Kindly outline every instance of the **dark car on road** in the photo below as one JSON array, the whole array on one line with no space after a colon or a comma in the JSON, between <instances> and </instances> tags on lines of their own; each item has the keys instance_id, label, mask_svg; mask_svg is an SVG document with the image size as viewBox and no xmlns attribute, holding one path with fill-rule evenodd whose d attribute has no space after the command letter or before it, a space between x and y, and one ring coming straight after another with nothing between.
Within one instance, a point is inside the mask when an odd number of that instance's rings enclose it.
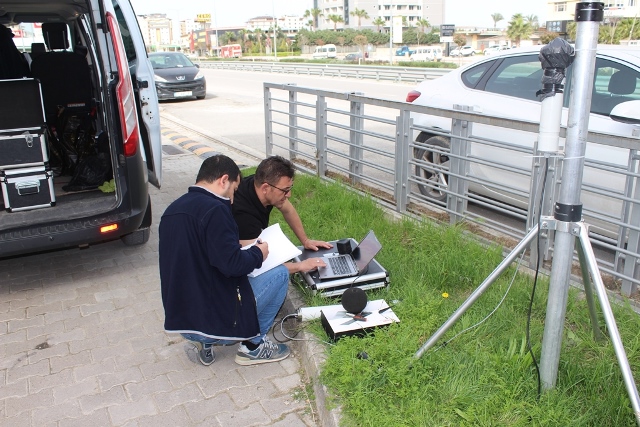
<instances>
[{"instance_id":1,"label":"dark car on road","mask_svg":"<svg viewBox=\"0 0 640 427\"><path fill-rule=\"evenodd\" d=\"M155 75L155 82L158 98L160 100L177 99L195 97L198 99L204 99L206 94L206 81L202 72L197 64L195 64L183 54L178 52L159 52L149 54L149 58L153 67Z\"/></svg>"},{"instance_id":2,"label":"dark car on road","mask_svg":"<svg viewBox=\"0 0 640 427\"><path fill-rule=\"evenodd\" d=\"M358 52L354 52L356 53L350 53L346 55L345 56L343 59L345 61L359 61L357 60L363 59L362 53Z\"/></svg>"}]
</instances>

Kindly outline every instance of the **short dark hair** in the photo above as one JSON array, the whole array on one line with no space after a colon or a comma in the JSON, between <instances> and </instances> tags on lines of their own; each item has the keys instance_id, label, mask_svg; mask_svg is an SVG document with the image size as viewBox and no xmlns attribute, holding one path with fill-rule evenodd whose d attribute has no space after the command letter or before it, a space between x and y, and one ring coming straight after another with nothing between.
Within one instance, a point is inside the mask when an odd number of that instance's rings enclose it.
<instances>
[{"instance_id":1,"label":"short dark hair","mask_svg":"<svg viewBox=\"0 0 640 427\"><path fill-rule=\"evenodd\" d=\"M280 156L275 155L261 161L256 170L254 180L257 185L260 185L264 183L268 183L274 185L283 177L287 177L293 179L295 174L295 169L292 162Z\"/></svg>"},{"instance_id":2,"label":"short dark hair","mask_svg":"<svg viewBox=\"0 0 640 427\"><path fill-rule=\"evenodd\" d=\"M201 166L196 179L196 183L202 181L211 183L225 175L228 175L231 181L237 181L238 177L242 178L240 170L236 163L230 158L224 155L218 154L205 159Z\"/></svg>"}]
</instances>

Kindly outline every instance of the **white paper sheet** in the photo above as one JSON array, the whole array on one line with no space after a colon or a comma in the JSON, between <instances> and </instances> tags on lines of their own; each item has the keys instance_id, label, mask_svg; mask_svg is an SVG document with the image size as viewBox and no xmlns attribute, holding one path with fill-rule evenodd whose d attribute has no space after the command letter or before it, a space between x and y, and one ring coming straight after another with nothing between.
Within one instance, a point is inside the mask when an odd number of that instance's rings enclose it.
<instances>
[{"instance_id":1,"label":"white paper sheet","mask_svg":"<svg viewBox=\"0 0 640 427\"><path fill-rule=\"evenodd\" d=\"M283 233L278 222L263 230L259 237L260 240L268 243L269 253L267 259L263 261L262 267L251 272L248 276L255 277L300 255L303 252L295 246ZM246 249L256 244L253 243L242 248Z\"/></svg>"}]
</instances>

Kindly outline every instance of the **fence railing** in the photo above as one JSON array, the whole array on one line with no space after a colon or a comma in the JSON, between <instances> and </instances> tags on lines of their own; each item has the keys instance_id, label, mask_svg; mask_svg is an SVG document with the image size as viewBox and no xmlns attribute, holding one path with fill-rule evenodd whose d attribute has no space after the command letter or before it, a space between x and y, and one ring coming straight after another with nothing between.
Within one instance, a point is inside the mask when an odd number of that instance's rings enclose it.
<instances>
[{"instance_id":1,"label":"fence railing","mask_svg":"<svg viewBox=\"0 0 640 427\"><path fill-rule=\"evenodd\" d=\"M448 73L452 69L390 66L364 66L344 64L323 64L272 62L230 61L212 61L210 62L200 62L199 67L204 68L243 71L266 72L270 73L349 78L360 79L370 79L380 81L408 82L417 83L429 79L433 79Z\"/></svg>"},{"instance_id":2,"label":"fence railing","mask_svg":"<svg viewBox=\"0 0 640 427\"><path fill-rule=\"evenodd\" d=\"M357 93L340 93L286 84L264 83L266 155L279 154L294 160L301 169L324 178L338 175L351 185L372 193L398 212L435 216L453 223L464 221L475 232L501 235L501 244L513 247L539 219L541 215L551 215L553 201L560 185L562 157L540 157L535 146L539 123L512 120L475 113L467 106L456 106L452 111L363 96ZM581 196L584 204L583 217L590 226L590 237L602 272L609 275L624 295L634 294L640 281L640 200L639 141L637 135L623 137L589 132L588 144L617 152L616 162L601 158L587 159ZM413 125L412 114L427 114L451 119L451 132ZM541 229L539 242L531 248L530 260L535 260L538 247L546 260L553 251L553 232ZM480 136L489 128L501 129L494 134L517 134L519 138L490 139ZM561 129L561 138L567 130Z\"/></svg>"}]
</instances>

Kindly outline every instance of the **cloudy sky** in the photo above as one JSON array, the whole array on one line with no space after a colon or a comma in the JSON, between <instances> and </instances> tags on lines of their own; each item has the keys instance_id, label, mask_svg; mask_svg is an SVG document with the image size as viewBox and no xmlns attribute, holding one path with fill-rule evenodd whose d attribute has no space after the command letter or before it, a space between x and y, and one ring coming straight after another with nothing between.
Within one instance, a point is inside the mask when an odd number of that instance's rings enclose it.
<instances>
[{"instance_id":1,"label":"cloudy sky","mask_svg":"<svg viewBox=\"0 0 640 427\"><path fill-rule=\"evenodd\" d=\"M215 26L232 26L241 25L253 17L263 15L302 15L305 10L312 8L313 0L184 0L180 1L172 0L131 0L137 14L156 13L165 13L174 19L181 19L194 18L197 13L209 13L216 17ZM445 13L445 23L463 26L491 27L493 22L490 16L494 13L500 13L504 16L505 20L498 23L498 27L505 27L511 16L517 13L521 13L525 16L534 15L538 16L540 24L545 21L547 5L546 0L532 0L525 2L520 2L513 0L488 0L483 2L476 0L446 0Z\"/></svg>"}]
</instances>

